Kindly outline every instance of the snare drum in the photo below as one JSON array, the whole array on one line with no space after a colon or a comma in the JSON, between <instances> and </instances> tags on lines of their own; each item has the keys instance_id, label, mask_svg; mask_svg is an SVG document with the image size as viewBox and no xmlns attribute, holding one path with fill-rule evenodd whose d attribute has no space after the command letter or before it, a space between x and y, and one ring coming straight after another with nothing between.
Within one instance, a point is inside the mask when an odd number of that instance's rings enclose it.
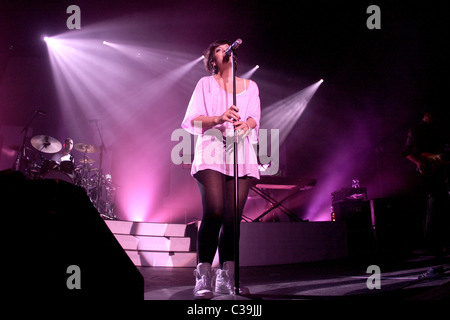
<instances>
[{"instance_id":1,"label":"snare drum","mask_svg":"<svg viewBox=\"0 0 450 320\"><path fill-rule=\"evenodd\" d=\"M73 180L70 176L70 175L64 172L56 170L54 170L46 173L43 177L43 179L56 179L65 181L73 184Z\"/></svg>"}]
</instances>

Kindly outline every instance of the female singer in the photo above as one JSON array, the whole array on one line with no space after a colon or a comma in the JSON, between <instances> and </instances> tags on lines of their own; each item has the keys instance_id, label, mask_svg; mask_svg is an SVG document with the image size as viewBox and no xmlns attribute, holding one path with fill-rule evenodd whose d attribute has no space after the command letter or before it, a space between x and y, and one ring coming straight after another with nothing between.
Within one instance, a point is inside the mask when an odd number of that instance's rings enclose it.
<instances>
[{"instance_id":1,"label":"female singer","mask_svg":"<svg viewBox=\"0 0 450 320\"><path fill-rule=\"evenodd\" d=\"M201 78L197 84L190 101L182 124L183 128L198 136L191 173L197 181L201 196L203 208L203 216L197 239L198 264L194 272L196 279L194 294L195 299L209 299L213 297L213 286L216 293L234 294L234 172L233 143L235 130L238 134L239 213L241 216L253 178L259 179L259 173L256 153L253 144L257 143L260 114L259 90L255 82L249 80L236 78L236 88L237 106L233 105L233 83L231 59L224 53L231 44L225 40L219 40L212 43L206 51L204 61L206 69L211 75ZM217 248L219 255L220 269L216 271L215 286L212 282L214 278L211 267ZM242 293L249 289L241 288Z\"/></svg>"}]
</instances>

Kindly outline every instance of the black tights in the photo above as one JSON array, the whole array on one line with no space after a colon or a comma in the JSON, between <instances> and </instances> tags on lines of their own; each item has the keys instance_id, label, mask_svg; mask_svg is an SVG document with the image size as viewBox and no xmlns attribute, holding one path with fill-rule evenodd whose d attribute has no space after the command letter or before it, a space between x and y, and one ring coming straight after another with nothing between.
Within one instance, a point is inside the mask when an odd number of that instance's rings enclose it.
<instances>
[{"instance_id":1,"label":"black tights","mask_svg":"<svg viewBox=\"0 0 450 320\"><path fill-rule=\"evenodd\" d=\"M221 267L225 261L234 261L234 178L210 169L197 172L194 176L197 181L201 195L203 208L203 217L198 234L197 247L199 263L207 262L212 264L217 248L218 248ZM241 217L251 184L252 178L246 176L239 179L239 213Z\"/></svg>"}]
</instances>

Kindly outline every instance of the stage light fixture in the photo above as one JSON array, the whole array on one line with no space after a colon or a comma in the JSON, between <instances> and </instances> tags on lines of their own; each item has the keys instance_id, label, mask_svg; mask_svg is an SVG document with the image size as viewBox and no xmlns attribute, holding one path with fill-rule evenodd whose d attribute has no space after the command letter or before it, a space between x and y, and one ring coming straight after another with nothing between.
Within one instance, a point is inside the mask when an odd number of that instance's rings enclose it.
<instances>
[{"instance_id":1,"label":"stage light fixture","mask_svg":"<svg viewBox=\"0 0 450 320\"><path fill-rule=\"evenodd\" d=\"M57 39L47 36L43 36L42 39L47 45L47 46L56 47L59 42Z\"/></svg>"}]
</instances>

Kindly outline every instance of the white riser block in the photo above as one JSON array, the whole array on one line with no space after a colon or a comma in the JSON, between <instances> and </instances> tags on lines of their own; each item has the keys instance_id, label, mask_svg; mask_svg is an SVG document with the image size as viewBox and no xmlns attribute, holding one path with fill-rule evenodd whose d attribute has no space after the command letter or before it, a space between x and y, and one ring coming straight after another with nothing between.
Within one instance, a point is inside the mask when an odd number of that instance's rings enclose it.
<instances>
[{"instance_id":1,"label":"white riser block","mask_svg":"<svg viewBox=\"0 0 450 320\"><path fill-rule=\"evenodd\" d=\"M185 252L189 252L190 244L190 238L182 237L171 237L169 238L165 237L143 236L138 236L119 234L115 234L116 238L124 250L136 250L159 251L170 251Z\"/></svg>"},{"instance_id":2,"label":"white riser block","mask_svg":"<svg viewBox=\"0 0 450 320\"><path fill-rule=\"evenodd\" d=\"M136 235L151 236L174 237L184 237L186 228L186 225L182 224L151 223L142 222L124 221L107 220L105 221L112 233L117 234L125 234Z\"/></svg>"},{"instance_id":3,"label":"white riser block","mask_svg":"<svg viewBox=\"0 0 450 320\"><path fill-rule=\"evenodd\" d=\"M126 250L126 252L134 264L137 266L152 267L150 266L171 267L195 267L197 264L197 254L194 252L162 252L140 251L132 251Z\"/></svg>"}]
</instances>

